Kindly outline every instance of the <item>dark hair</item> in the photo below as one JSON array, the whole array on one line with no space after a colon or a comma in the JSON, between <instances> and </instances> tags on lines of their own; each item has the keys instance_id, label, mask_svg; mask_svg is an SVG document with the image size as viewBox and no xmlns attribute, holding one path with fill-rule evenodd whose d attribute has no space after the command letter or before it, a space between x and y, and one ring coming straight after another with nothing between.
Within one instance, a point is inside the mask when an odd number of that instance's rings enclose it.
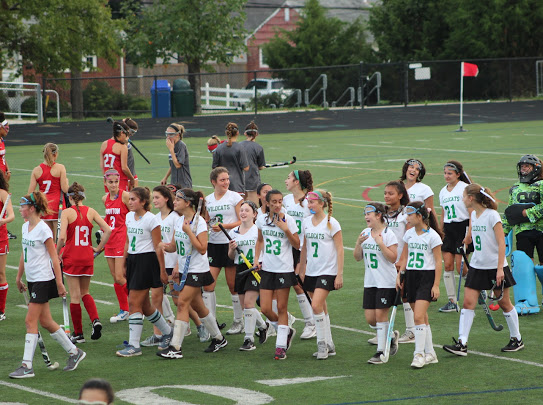
<instances>
[{"instance_id":1,"label":"dark hair","mask_svg":"<svg viewBox=\"0 0 543 405\"><path fill-rule=\"evenodd\" d=\"M271 188L271 185L267 183L263 183L259 184L256 191L258 196L260 196L262 189L262 188L266 186L270 186ZM262 203L259 197L259 207L262 207Z\"/></svg>"},{"instance_id":2,"label":"dark hair","mask_svg":"<svg viewBox=\"0 0 543 405\"><path fill-rule=\"evenodd\" d=\"M236 137L239 133L239 130L237 124L232 122L230 122L226 125L225 132L225 133L228 139L227 144L228 148L232 146L232 138Z\"/></svg>"},{"instance_id":3,"label":"dark hair","mask_svg":"<svg viewBox=\"0 0 543 405\"><path fill-rule=\"evenodd\" d=\"M464 190L468 196L472 196L476 201L484 207L492 209L497 211L498 205L496 201L495 202L495 197L492 191L488 188L486 188L476 183L471 183L473 184L468 185Z\"/></svg>"},{"instance_id":4,"label":"dark hair","mask_svg":"<svg viewBox=\"0 0 543 405\"><path fill-rule=\"evenodd\" d=\"M436 217L433 211L428 207L426 207L424 202L418 201L413 201L406 206L415 208L417 211L417 213L411 215L421 215L422 219L426 224L437 232L442 240L444 235L443 235Z\"/></svg>"},{"instance_id":5,"label":"dark hair","mask_svg":"<svg viewBox=\"0 0 543 405\"><path fill-rule=\"evenodd\" d=\"M156 186L153 190L153 192L157 192L161 194L163 197L167 199L167 206L170 211L170 212L174 210L173 201L174 194L167 186L159 185L161 186Z\"/></svg>"},{"instance_id":6,"label":"dark hair","mask_svg":"<svg viewBox=\"0 0 543 405\"><path fill-rule=\"evenodd\" d=\"M266 196L266 201L268 205L267 205L266 209L266 213L269 213L269 205L271 197L271 195L280 194L282 197L283 195L284 194L280 191L276 189L273 189L269 191Z\"/></svg>"},{"instance_id":7,"label":"dark hair","mask_svg":"<svg viewBox=\"0 0 543 405\"><path fill-rule=\"evenodd\" d=\"M141 187L136 187L129 191L132 193L136 195L140 201L144 202L144 206L143 207L145 211L150 211L151 207L150 196L150 192L149 188L139 186Z\"/></svg>"},{"instance_id":8,"label":"dark hair","mask_svg":"<svg viewBox=\"0 0 543 405\"><path fill-rule=\"evenodd\" d=\"M448 167L454 171L459 174L459 180L471 185L471 181L464 169L462 164L459 162L455 160L449 160L444 166L444 170L447 166Z\"/></svg>"},{"instance_id":9,"label":"dark hair","mask_svg":"<svg viewBox=\"0 0 543 405\"><path fill-rule=\"evenodd\" d=\"M220 166L219 166L215 168L210 172L210 180L211 182L216 181L219 175L223 173L225 173L229 174L229 172L227 168Z\"/></svg>"},{"instance_id":10,"label":"dark hair","mask_svg":"<svg viewBox=\"0 0 543 405\"><path fill-rule=\"evenodd\" d=\"M409 202L409 196L404 183L402 182L404 181L390 181L385 185L385 189L387 187L395 187L397 192L403 196L400 199L400 205L402 206L406 206Z\"/></svg>"},{"instance_id":11,"label":"dark hair","mask_svg":"<svg viewBox=\"0 0 543 405\"><path fill-rule=\"evenodd\" d=\"M4 172L0 170L0 189L2 189L6 191L9 191L9 183L8 183L6 178Z\"/></svg>"},{"instance_id":12,"label":"dark hair","mask_svg":"<svg viewBox=\"0 0 543 405\"><path fill-rule=\"evenodd\" d=\"M110 383L106 380L97 378L93 378L85 382L81 388L79 395L79 399L81 399L83 391L87 389L93 389L102 390L106 395L108 404L113 403L115 398L113 389Z\"/></svg>"},{"instance_id":13,"label":"dark hair","mask_svg":"<svg viewBox=\"0 0 543 405\"><path fill-rule=\"evenodd\" d=\"M118 140L119 135L124 132L125 134L129 135L130 131L129 132L130 129L128 125L124 122L120 121L114 121L112 125L113 125L113 136L116 142L120 142Z\"/></svg>"},{"instance_id":14,"label":"dark hair","mask_svg":"<svg viewBox=\"0 0 543 405\"><path fill-rule=\"evenodd\" d=\"M252 121L245 127L245 132L243 133L247 136L252 138L252 139L256 138L257 135L258 137L258 127L254 121Z\"/></svg>"},{"instance_id":15,"label":"dark hair","mask_svg":"<svg viewBox=\"0 0 543 405\"><path fill-rule=\"evenodd\" d=\"M4 121L5 120L5 116L4 112L1 112L0 110L0 121Z\"/></svg>"},{"instance_id":16,"label":"dark hair","mask_svg":"<svg viewBox=\"0 0 543 405\"><path fill-rule=\"evenodd\" d=\"M202 205L200 215L205 218L207 212L206 207L206 203L205 196L202 191L196 191L192 189L188 188L184 188L179 191L182 191L184 195L188 198L191 205L195 212L197 211L198 205L201 197L202 199Z\"/></svg>"},{"instance_id":17,"label":"dark hair","mask_svg":"<svg viewBox=\"0 0 543 405\"><path fill-rule=\"evenodd\" d=\"M31 193L24 196L25 199L32 202L38 214L49 215L52 213L48 207L48 201L44 193L39 191L35 191Z\"/></svg>"},{"instance_id":18,"label":"dark hair","mask_svg":"<svg viewBox=\"0 0 543 405\"><path fill-rule=\"evenodd\" d=\"M69 197L71 197L75 203L75 209L78 211L80 218L83 218L78 206L79 202L84 200L85 197L84 192L85 190L83 186L76 182L75 182L69 187L68 192Z\"/></svg>"},{"instance_id":19,"label":"dark hair","mask_svg":"<svg viewBox=\"0 0 543 405\"><path fill-rule=\"evenodd\" d=\"M298 175L297 179L294 171L292 172L294 176L299 182L301 188L304 192L304 196L299 199L299 203L303 206L303 202L308 192L313 191L313 181L311 172L308 170L297 170Z\"/></svg>"},{"instance_id":20,"label":"dark hair","mask_svg":"<svg viewBox=\"0 0 543 405\"><path fill-rule=\"evenodd\" d=\"M137 122L129 117L125 118L124 117L123 121L129 128L135 131L137 131L139 128Z\"/></svg>"},{"instance_id":21,"label":"dark hair","mask_svg":"<svg viewBox=\"0 0 543 405\"><path fill-rule=\"evenodd\" d=\"M372 201L367 203L366 207L370 205L376 208L374 212L381 215L381 222L383 223L387 223L386 218L387 207L384 204L377 202Z\"/></svg>"},{"instance_id":22,"label":"dark hair","mask_svg":"<svg viewBox=\"0 0 543 405\"><path fill-rule=\"evenodd\" d=\"M406 174L409 167L413 163L418 163L420 167L419 175L416 181L419 182L424 178L426 171L426 170L423 164L420 160L411 158L407 160L404 164L402 168L402 174L400 178L401 182L402 181L406 180Z\"/></svg>"}]
</instances>

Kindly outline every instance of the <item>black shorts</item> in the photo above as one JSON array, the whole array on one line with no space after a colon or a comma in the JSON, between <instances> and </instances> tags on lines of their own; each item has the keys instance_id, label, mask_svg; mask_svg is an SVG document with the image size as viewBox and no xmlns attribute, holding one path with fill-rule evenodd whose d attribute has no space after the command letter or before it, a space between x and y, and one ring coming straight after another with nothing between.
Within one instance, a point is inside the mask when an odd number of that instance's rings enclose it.
<instances>
[{"instance_id":1,"label":"black shorts","mask_svg":"<svg viewBox=\"0 0 543 405\"><path fill-rule=\"evenodd\" d=\"M423 300L431 302L433 301L431 295L431 290L433 286L435 278L435 270L407 270L405 276L403 297L407 299L407 302L412 303L416 302L418 300Z\"/></svg>"},{"instance_id":2,"label":"black shorts","mask_svg":"<svg viewBox=\"0 0 543 405\"><path fill-rule=\"evenodd\" d=\"M465 283L465 287L480 291L483 290L489 290L493 287L493 283L496 279L497 269L491 269L485 270L481 269L477 269L470 267L467 274ZM504 274L504 279L505 283L504 288L509 288L515 285L516 283L511 272L510 268L507 266L503 268Z\"/></svg>"},{"instance_id":3,"label":"black shorts","mask_svg":"<svg viewBox=\"0 0 543 405\"><path fill-rule=\"evenodd\" d=\"M334 284L336 276L332 275L322 275L320 276L305 276L304 283L303 282L305 291L312 292L317 288L322 289L329 291L335 290Z\"/></svg>"},{"instance_id":4,"label":"black shorts","mask_svg":"<svg viewBox=\"0 0 543 405\"><path fill-rule=\"evenodd\" d=\"M534 248L537 249L540 264L543 263L543 232L536 230L528 230L520 232L516 236L516 249L525 252L530 258L534 259Z\"/></svg>"},{"instance_id":5,"label":"black shorts","mask_svg":"<svg viewBox=\"0 0 543 405\"><path fill-rule=\"evenodd\" d=\"M234 267L235 265L233 260L228 257L228 243L224 244L218 244L208 243L207 253L210 266L219 268L228 267Z\"/></svg>"},{"instance_id":6,"label":"black shorts","mask_svg":"<svg viewBox=\"0 0 543 405\"><path fill-rule=\"evenodd\" d=\"M262 270L258 273L262 276L261 277L260 289L269 290L276 290L280 289L289 288L298 284L294 271L285 273L275 273Z\"/></svg>"},{"instance_id":7,"label":"black shorts","mask_svg":"<svg viewBox=\"0 0 543 405\"><path fill-rule=\"evenodd\" d=\"M171 276L173 272L173 268L167 268L165 269L168 276Z\"/></svg>"},{"instance_id":8,"label":"black shorts","mask_svg":"<svg viewBox=\"0 0 543 405\"><path fill-rule=\"evenodd\" d=\"M160 277L160 266L155 252L146 252L148 253L133 254L129 254L126 261L127 267L126 273L128 290L145 290L151 288L158 288L163 286Z\"/></svg>"},{"instance_id":9,"label":"black shorts","mask_svg":"<svg viewBox=\"0 0 543 405\"><path fill-rule=\"evenodd\" d=\"M214 280L213 276L210 271L202 273L188 273L185 284L192 287L202 287L207 286L213 284Z\"/></svg>"},{"instance_id":10,"label":"black shorts","mask_svg":"<svg viewBox=\"0 0 543 405\"><path fill-rule=\"evenodd\" d=\"M237 264L236 270L235 287L235 291L239 294L244 294L248 291L259 291L260 287L259 283L251 272L249 272L242 276L238 278L237 274L248 269L247 265L245 263Z\"/></svg>"},{"instance_id":11,"label":"black shorts","mask_svg":"<svg viewBox=\"0 0 543 405\"><path fill-rule=\"evenodd\" d=\"M296 269L296 267L299 263L300 261L301 251L293 247L292 249L293 259L293 268Z\"/></svg>"},{"instance_id":12,"label":"black shorts","mask_svg":"<svg viewBox=\"0 0 543 405\"><path fill-rule=\"evenodd\" d=\"M457 249L463 245L463 241L466 235L466 231L469 225L469 220L467 220L460 222L444 223L444 227L443 231L445 235L443 241L441 248L441 252L446 252L454 254L458 254ZM468 247L466 254L473 251L473 246L471 243Z\"/></svg>"},{"instance_id":13,"label":"black shorts","mask_svg":"<svg viewBox=\"0 0 543 405\"><path fill-rule=\"evenodd\" d=\"M370 287L368 288L364 288L363 305L363 309L382 309L389 308L394 305L394 301L396 294L396 288L384 288Z\"/></svg>"},{"instance_id":14,"label":"black shorts","mask_svg":"<svg viewBox=\"0 0 543 405\"><path fill-rule=\"evenodd\" d=\"M51 299L58 298L59 296L56 282L56 278L48 281L28 282L28 290L30 298L31 303L41 304L46 303Z\"/></svg>"}]
</instances>

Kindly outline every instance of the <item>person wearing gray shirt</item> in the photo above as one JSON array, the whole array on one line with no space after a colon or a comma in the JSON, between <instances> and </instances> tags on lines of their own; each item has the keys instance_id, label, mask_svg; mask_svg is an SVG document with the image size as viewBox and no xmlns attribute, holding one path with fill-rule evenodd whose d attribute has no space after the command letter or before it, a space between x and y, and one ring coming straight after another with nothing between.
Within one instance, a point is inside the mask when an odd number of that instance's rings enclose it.
<instances>
[{"instance_id":1,"label":"person wearing gray shirt","mask_svg":"<svg viewBox=\"0 0 543 405\"><path fill-rule=\"evenodd\" d=\"M244 133L247 139L239 144L244 148L249 165L249 169L245 174L245 180L246 198L258 204L257 188L261 181L260 175L259 171L265 168L265 160L263 147L254 141L257 135L258 137L258 127L252 120L246 127Z\"/></svg>"},{"instance_id":2,"label":"person wearing gray shirt","mask_svg":"<svg viewBox=\"0 0 543 405\"><path fill-rule=\"evenodd\" d=\"M168 179L171 175L170 183L175 185L179 184L183 188L192 188L192 180L190 172L188 149L182 140L185 129L181 124L171 123L168 127L165 133L166 137L166 145L170 153L169 158L170 167L161 182L161 186L168 184Z\"/></svg>"},{"instance_id":3,"label":"person wearing gray shirt","mask_svg":"<svg viewBox=\"0 0 543 405\"><path fill-rule=\"evenodd\" d=\"M130 140L138 131L138 126L137 122L129 117L122 120L129 128L130 136L129 134L129 141L127 144L128 153L127 154L127 165L133 176L135 181L134 182L133 187L138 187L138 178L135 171L135 162L132 145L130 142Z\"/></svg>"},{"instance_id":4,"label":"person wearing gray shirt","mask_svg":"<svg viewBox=\"0 0 543 405\"><path fill-rule=\"evenodd\" d=\"M249 170L249 165L244 148L236 142L239 132L237 124L233 123L228 123L225 131L228 141L219 145L213 154L213 158L212 169L221 166L228 169L230 181L229 189L244 195L245 192L245 172Z\"/></svg>"}]
</instances>

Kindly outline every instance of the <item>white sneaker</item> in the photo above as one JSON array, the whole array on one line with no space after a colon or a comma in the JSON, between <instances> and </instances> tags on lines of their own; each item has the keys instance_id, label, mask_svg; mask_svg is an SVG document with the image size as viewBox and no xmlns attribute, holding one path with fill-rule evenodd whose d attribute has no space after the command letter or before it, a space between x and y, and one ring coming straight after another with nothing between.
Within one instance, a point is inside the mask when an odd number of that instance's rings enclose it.
<instances>
[{"instance_id":1,"label":"white sneaker","mask_svg":"<svg viewBox=\"0 0 543 405\"><path fill-rule=\"evenodd\" d=\"M271 336L277 336L277 332L273 325L270 323L269 322L269 327L267 333L268 339Z\"/></svg>"},{"instance_id":2,"label":"white sneaker","mask_svg":"<svg viewBox=\"0 0 543 405\"><path fill-rule=\"evenodd\" d=\"M306 324L300 337L300 339L305 339L303 340L310 339L316 337L316 328L315 324Z\"/></svg>"},{"instance_id":3,"label":"white sneaker","mask_svg":"<svg viewBox=\"0 0 543 405\"><path fill-rule=\"evenodd\" d=\"M226 333L227 335L231 335L243 333L244 331L244 323L241 321L237 321L235 319L231 327Z\"/></svg>"},{"instance_id":4,"label":"white sneaker","mask_svg":"<svg viewBox=\"0 0 543 405\"><path fill-rule=\"evenodd\" d=\"M425 364L434 364L438 363L438 361L437 356L435 352L431 353L425 353Z\"/></svg>"},{"instance_id":5,"label":"white sneaker","mask_svg":"<svg viewBox=\"0 0 543 405\"><path fill-rule=\"evenodd\" d=\"M325 341L319 341L318 344L318 349L316 358L319 360L323 360L328 358L328 349L327 345Z\"/></svg>"},{"instance_id":6,"label":"white sneaker","mask_svg":"<svg viewBox=\"0 0 543 405\"><path fill-rule=\"evenodd\" d=\"M291 327L292 327L292 326L296 320L296 319L291 313L287 312L288 316L288 326Z\"/></svg>"},{"instance_id":7,"label":"white sneaker","mask_svg":"<svg viewBox=\"0 0 543 405\"><path fill-rule=\"evenodd\" d=\"M406 329L404 333L399 337L398 342L399 343L414 343L415 341L415 336L413 332L411 330L407 329Z\"/></svg>"},{"instance_id":8,"label":"white sneaker","mask_svg":"<svg viewBox=\"0 0 543 405\"><path fill-rule=\"evenodd\" d=\"M328 344L327 343L328 356L335 356L336 354L335 346L331 346ZM317 357L318 355L318 351L313 353L313 357Z\"/></svg>"},{"instance_id":9,"label":"white sneaker","mask_svg":"<svg viewBox=\"0 0 543 405\"><path fill-rule=\"evenodd\" d=\"M116 315L111 317L110 319L110 323L116 323L118 322L127 320L129 316L129 312L127 311L120 310L120 312Z\"/></svg>"},{"instance_id":10,"label":"white sneaker","mask_svg":"<svg viewBox=\"0 0 543 405\"><path fill-rule=\"evenodd\" d=\"M426 364L424 355L420 353L415 353L413 360L411 364L411 367L416 368L421 368Z\"/></svg>"},{"instance_id":11,"label":"white sneaker","mask_svg":"<svg viewBox=\"0 0 543 405\"><path fill-rule=\"evenodd\" d=\"M187 329L185 333L185 336L190 336L192 332L191 331L190 327L188 328Z\"/></svg>"},{"instance_id":12,"label":"white sneaker","mask_svg":"<svg viewBox=\"0 0 543 405\"><path fill-rule=\"evenodd\" d=\"M374 345L378 345L378 340L377 336L375 336L371 338L366 341L370 344Z\"/></svg>"}]
</instances>

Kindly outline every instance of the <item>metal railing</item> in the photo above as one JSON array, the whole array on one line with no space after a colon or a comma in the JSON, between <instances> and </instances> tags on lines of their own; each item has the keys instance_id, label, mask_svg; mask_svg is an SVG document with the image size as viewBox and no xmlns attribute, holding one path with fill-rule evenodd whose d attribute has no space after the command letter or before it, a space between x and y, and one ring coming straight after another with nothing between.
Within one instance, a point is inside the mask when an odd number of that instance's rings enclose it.
<instances>
[{"instance_id":1,"label":"metal railing","mask_svg":"<svg viewBox=\"0 0 543 405\"><path fill-rule=\"evenodd\" d=\"M304 94L304 102L306 106L311 105L318 96L322 94L322 101L319 105L327 109L328 105L326 98L326 92L328 85L327 74L321 74L314 82L309 89L305 89ZM310 93L321 81L322 84L318 91L314 95L310 100Z\"/></svg>"}]
</instances>

